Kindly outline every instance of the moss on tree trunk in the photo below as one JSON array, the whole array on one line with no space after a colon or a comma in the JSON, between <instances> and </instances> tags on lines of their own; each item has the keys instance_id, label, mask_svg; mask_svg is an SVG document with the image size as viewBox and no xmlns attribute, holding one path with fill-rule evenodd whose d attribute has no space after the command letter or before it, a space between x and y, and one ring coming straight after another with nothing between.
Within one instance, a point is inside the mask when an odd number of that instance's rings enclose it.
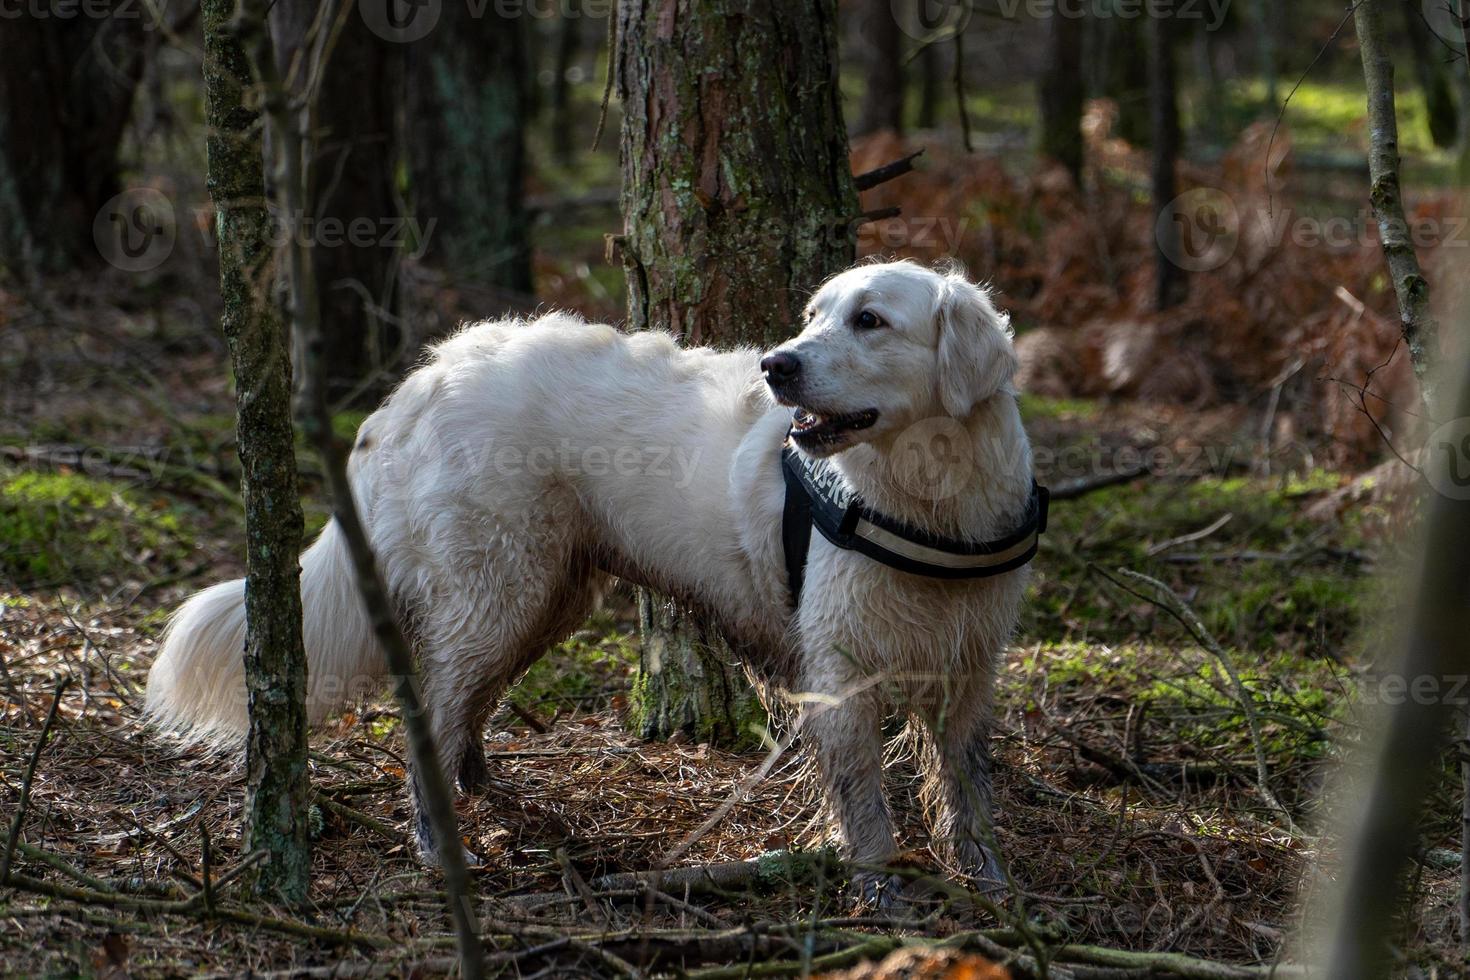
<instances>
[{"instance_id":1,"label":"moss on tree trunk","mask_svg":"<svg viewBox=\"0 0 1470 980\"><path fill-rule=\"evenodd\" d=\"M622 142L624 235L620 244L629 286L629 327L667 329L692 344L772 346L797 332L803 302L823 279L850 264L855 250L848 222L858 211L836 81L836 5L830 0L631 0L618 5L618 84L624 111ZM647 595L643 597L644 650L631 704L634 723L647 738L683 731L700 740L727 741L762 716L752 691L712 627L680 608Z\"/></svg>"},{"instance_id":2,"label":"moss on tree trunk","mask_svg":"<svg viewBox=\"0 0 1470 980\"><path fill-rule=\"evenodd\" d=\"M261 893L294 904L304 901L309 883L306 663L303 647L298 555L303 535L291 419L291 370L286 329L270 296L274 273L270 220L266 207L260 115L242 98L250 79L249 63L240 42L228 30L234 0L203 0L205 86L208 135L208 187L216 208L224 334L230 349L237 387L238 437L247 528L246 645L243 651L251 721L247 749L248 790L246 850L265 849L269 854L256 879Z\"/></svg>"},{"instance_id":3,"label":"moss on tree trunk","mask_svg":"<svg viewBox=\"0 0 1470 980\"><path fill-rule=\"evenodd\" d=\"M524 187L525 156L524 133L527 120L527 36L522 17L499 15L493 6L477 16L466 4L444 4L437 29L408 48L409 105L407 151L415 216L425 236L422 246L427 257L472 280L523 295L532 293L531 253Z\"/></svg>"}]
</instances>

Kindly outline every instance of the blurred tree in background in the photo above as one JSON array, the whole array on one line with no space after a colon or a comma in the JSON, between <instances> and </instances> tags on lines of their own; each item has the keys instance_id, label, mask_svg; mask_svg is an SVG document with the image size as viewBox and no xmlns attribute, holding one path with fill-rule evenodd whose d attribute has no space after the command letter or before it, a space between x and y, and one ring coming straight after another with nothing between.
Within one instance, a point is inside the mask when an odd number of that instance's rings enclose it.
<instances>
[{"instance_id":1,"label":"blurred tree in background","mask_svg":"<svg viewBox=\"0 0 1470 980\"><path fill-rule=\"evenodd\" d=\"M93 243L93 224L106 202L122 190L120 152L136 87L144 69L143 23L139 5L107 1L93 8L97 16L69 18L6 15L0 37L0 217L0 262L14 273L53 273L76 267L98 264L99 253Z\"/></svg>"}]
</instances>

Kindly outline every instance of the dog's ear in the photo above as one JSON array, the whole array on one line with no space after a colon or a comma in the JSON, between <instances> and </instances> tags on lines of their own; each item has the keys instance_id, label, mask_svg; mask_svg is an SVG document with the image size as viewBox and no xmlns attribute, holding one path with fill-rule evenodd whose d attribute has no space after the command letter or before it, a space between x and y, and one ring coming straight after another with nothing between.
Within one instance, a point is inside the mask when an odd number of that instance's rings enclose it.
<instances>
[{"instance_id":1,"label":"dog's ear","mask_svg":"<svg viewBox=\"0 0 1470 980\"><path fill-rule=\"evenodd\" d=\"M997 310L986 291L968 281L960 274L947 275L941 290L936 316L939 334L937 375L941 405L951 417L967 417L975 407L1008 387L1018 366L1008 316Z\"/></svg>"}]
</instances>

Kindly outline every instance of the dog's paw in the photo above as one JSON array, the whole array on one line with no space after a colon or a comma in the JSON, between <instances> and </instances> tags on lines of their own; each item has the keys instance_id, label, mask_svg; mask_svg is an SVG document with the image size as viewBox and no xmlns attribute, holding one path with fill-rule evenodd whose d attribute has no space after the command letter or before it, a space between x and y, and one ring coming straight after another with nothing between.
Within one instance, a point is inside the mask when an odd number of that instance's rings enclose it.
<instances>
[{"instance_id":1,"label":"dog's paw","mask_svg":"<svg viewBox=\"0 0 1470 980\"><path fill-rule=\"evenodd\" d=\"M414 847L415 856L421 864L429 868L438 868L442 867L437 850L432 841L423 837L416 837ZM479 857L467 847L461 844L460 848L463 861L467 868L477 868L483 863Z\"/></svg>"},{"instance_id":2,"label":"dog's paw","mask_svg":"<svg viewBox=\"0 0 1470 980\"><path fill-rule=\"evenodd\" d=\"M904 879L898 875L879 872L863 872L854 876L849 886L857 911L873 911L892 912L901 910L907 907Z\"/></svg>"}]
</instances>

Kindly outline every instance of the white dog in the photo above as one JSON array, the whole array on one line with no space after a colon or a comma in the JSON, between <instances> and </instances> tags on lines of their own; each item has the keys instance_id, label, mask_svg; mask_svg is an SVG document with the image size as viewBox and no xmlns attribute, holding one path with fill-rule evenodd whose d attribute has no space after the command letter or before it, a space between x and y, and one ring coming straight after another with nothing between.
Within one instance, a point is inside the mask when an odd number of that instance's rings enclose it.
<instances>
[{"instance_id":1,"label":"white dog","mask_svg":"<svg viewBox=\"0 0 1470 980\"><path fill-rule=\"evenodd\" d=\"M471 325L441 345L363 425L351 459L353 487L386 579L420 657L424 697L444 768L471 789L485 777L482 726L509 684L584 620L610 574L687 602L712 617L757 679L797 700L802 737L815 753L847 857L862 868L869 895L884 881L875 870L895 853L894 829L882 787L882 718L896 708L921 722L935 834L963 873L992 880L988 721L995 669L1010 639L1044 511L1011 383L1015 365L1007 318L964 276L901 263L861 265L828 281L807 306L805 330L764 358L754 350L682 349L663 332L625 333L567 316ZM198 593L174 616L148 680L148 710L155 723L218 742L236 739L248 728L243 677L244 583L236 579ZM337 528L330 524L301 560L313 721L383 673ZM812 490L804 508L788 513L787 484ZM416 822L420 850L430 858L435 844L423 817Z\"/></svg>"}]
</instances>

